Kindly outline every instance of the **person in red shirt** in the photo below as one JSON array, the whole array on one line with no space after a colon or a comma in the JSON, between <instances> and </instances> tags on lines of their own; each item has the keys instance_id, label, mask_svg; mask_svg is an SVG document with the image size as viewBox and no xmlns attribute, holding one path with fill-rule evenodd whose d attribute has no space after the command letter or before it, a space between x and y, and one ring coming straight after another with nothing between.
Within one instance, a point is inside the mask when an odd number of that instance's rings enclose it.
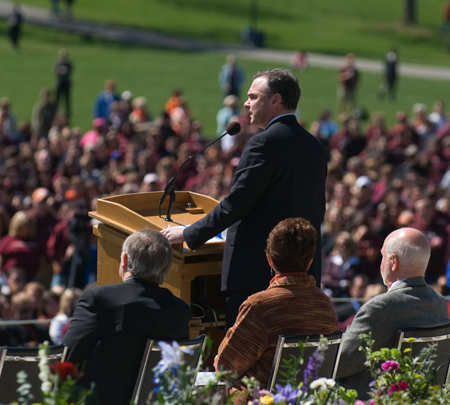
<instances>
[{"instance_id":1,"label":"person in red shirt","mask_svg":"<svg viewBox=\"0 0 450 405\"><path fill-rule=\"evenodd\" d=\"M39 258L42 253L38 242L35 238L35 220L25 211L19 211L12 217L9 228L9 233L0 240L0 249L1 271L6 273L13 267L19 267L24 268L27 282L33 280L39 268Z\"/></svg>"}]
</instances>

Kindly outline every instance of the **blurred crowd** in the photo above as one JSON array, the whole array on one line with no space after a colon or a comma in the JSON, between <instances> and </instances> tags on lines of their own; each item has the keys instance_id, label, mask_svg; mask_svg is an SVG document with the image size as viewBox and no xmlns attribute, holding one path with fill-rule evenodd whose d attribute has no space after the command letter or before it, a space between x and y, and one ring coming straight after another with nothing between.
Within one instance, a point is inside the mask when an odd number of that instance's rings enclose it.
<instances>
[{"instance_id":1,"label":"blurred crowd","mask_svg":"<svg viewBox=\"0 0 450 405\"><path fill-rule=\"evenodd\" d=\"M14 107L7 98L0 99L0 320L49 319L47 324L0 327L0 345L32 345L50 336L55 343L60 341L81 290L96 282L96 238L92 232L93 222L86 213L96 209L97 198L112 195L163 190L165 185L186 158L207 144L202 128L182 91L176 88L158 114L148 111L146 99L127 92L118 93L114 80L108 80L94 102L92 128L85 133L68 123L68 113L59 112L50 89L44 89L33 110L30 122L15 122ZM319 112L316 122L302 124L323 143L329 158L326 192L327 209L322 231L323 268L322 279L324 292L337 299L350 298L346 303L336 303L343 325L358 310L362 300L383 291L379 274L382 242L389 233L404 225L422 230L433 248L426 280L447 296L449 280L447 270L450 254L450 115L446 116L443 102L437 101L430 112L424 104L414 104L411 113L398 111L395 125L387 127L383 113L370 115L363 111L341 113L335 122L329 109ZM220 200L229 193L236 167L245 144L258 130L249 125L249 118L238 96L229 91L217 116L217 134L221 134L230 121L238 121L243 129L238 135L225 137L183 167L176 180L175 189L193 191Z\"/></svg>"}]
</instances>

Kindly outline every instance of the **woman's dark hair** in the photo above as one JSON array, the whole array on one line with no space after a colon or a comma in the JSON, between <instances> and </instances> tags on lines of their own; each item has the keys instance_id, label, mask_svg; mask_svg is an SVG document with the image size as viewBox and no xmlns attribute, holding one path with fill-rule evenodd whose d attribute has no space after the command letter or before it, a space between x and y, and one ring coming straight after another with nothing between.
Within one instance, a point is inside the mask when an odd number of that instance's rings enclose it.
<instances>
[{"instance_id":1,"label":"woman's dark hair","mask_svg":"<svg viewBox=\"0 0 450 405\"><path fill-rule=\"evenodd\" d=\"M267 240L266 253L271 260L275 269L280 273L291 272L307 272L310 262L313 258L316 250L317 232L310 222L302 218L289 218L279 223L271 232Z\"/></svg>"}]
</instances>

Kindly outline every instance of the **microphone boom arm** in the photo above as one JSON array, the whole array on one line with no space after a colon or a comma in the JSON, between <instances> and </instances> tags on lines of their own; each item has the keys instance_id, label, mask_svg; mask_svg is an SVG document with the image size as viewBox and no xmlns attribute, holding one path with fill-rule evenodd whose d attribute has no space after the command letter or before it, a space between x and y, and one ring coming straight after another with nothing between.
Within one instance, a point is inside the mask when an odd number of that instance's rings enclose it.
<instances>
[{"instance_id":1,"label":"microphone boom arm","mask_svg":"<svg viewBox=\"0 0 450 405\"><path fill-rule=\"evenodd\" d=\"M165 221L173 222L171 218L171 212L173 204L175 201L175 187L174 183L177 176L180 171L184 165L194 157L219 140L229 133L226 130L222 135L211 142L189 157L182 163L173 176L169 181L165 187L164 191L160 199L159 204L159 217L162 218L161 213L161 206L168 194L170 197L169 204Z\"/></svg>"}]
</instances>

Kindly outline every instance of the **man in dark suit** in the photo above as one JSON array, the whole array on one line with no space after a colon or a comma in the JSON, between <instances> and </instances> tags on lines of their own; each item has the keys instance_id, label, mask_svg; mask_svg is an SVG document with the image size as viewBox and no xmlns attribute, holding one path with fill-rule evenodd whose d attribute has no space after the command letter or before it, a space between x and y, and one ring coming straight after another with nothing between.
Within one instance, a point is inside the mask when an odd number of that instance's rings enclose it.
<instances>
[{"instance_id":1,"label":"man in dark suit","mask_svg":"<svg viewBox=\"0 0 450 405\"><path fill-rule=\"evenodd\" d=\"M185 240L190 249L195 249L228 227L222 267L222 290L226 291L227 309L227 326L231 327L234 323L241 303L254 293L264 290L268 287L272 275L264 251L269 233L282 220L292 217L301 217L310 221L319 235L317 246L320 247L320 226L325 212L324 186L327 169L325 152L320 142L299 125L294 114L301 94L297 79L291 72L281 69L274 69L257 73L248 92L248 99L244 105L248 109L251 124L265 130L253 137L245 147L239 162L230 194L205 217L186 229L169 228L162 231L172 243L179 243ZM310 271L320 286L321 259L319 247Z\"/></svg>"},{"instance_id":2,"label":"man in dark suit","mask_svg":"<svg viewBox=\"0 0 450 405\"><path fill-rule=\"evenodd\" d=\"M369 384L373 380L365 364L365 354L358 349L363 344L358 335L371 333L374 341L373 350L378 350L384 347L393 348L395 343L398 330L410 327L432 327L441 326L449 323L449 316L445 299L426 284L424 277L430 256L430 246L424 234L412 228L403 228L391 233L386 239L381 251L383 257L380 269L384 284L388 287L388 291L373 298L361 307L352 323L345 333L337 376L344 387L357 389L359 398L364 400L368 398Z\"/></svg>"},{"instance_id":3,"label":"man in dark suit","mask_svg":"<svg viewBox=\"0 0 450 405\"><path fill-rule=\"evenodd\" d=\"M62 343L68 346L68 361L78 364L85 363L83 383L87 384L95 380L101 404L128 404L131 398L145 347L147 339L166 340L176 340L189 338L190 307L180 299L175 297L171 292L158 286L164 282L172 261L172 251L169 243L163 235L153 230L143 229L127 237L123 244L119 269L119 274L124 283L107 285L84 291L80 299L69 328Z\"/></svg>"}]
</instances>

